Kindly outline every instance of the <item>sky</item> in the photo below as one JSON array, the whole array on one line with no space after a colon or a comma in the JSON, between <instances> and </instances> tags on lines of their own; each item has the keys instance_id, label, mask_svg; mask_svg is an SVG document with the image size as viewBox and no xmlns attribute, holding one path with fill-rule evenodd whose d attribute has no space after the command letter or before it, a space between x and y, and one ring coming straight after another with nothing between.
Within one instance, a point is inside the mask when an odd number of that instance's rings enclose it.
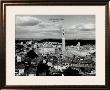
<instances>
[{"instance_id":1,"label":"sky","mask_svg":"<svg viewBox=\"0 0 110 90\"><path fill-rule=\"evenodd\" d=\"M17 38L21 39L24 38L22 39L27 39L31 38L36 39L61 39L62 35L61 27L62 28L63 28L65 32L65 39L69 39L73 40L76 39L91 40L95 40L95 15L16 15L15 20L15 36L17 40Z\"/></svg>"}]
</instances>

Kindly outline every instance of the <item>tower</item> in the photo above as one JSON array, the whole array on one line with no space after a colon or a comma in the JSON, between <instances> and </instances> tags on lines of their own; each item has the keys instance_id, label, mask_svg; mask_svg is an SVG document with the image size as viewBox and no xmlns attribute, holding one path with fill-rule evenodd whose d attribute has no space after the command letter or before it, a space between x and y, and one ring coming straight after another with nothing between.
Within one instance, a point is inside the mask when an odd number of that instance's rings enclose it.
<instances>
[{"instance_id":1,"label":"tower","mask_svg":"<svg viewBox=\"0 0 110 90\"><path fill-rule=\"evenodd\" d=\"M65 51L65 35L64 28L60 29L62 30L62 51L63 57L64 59Z\"/></svg>"},{"instance_id":2,"label":"tower","mask_svg":"<svg viewBox=\"0 0 110 90\"><path fill-rule=\"evenodd\" d=\"M58 27L61 32L62 36L61 34L62 42L62 60L64 58L65 52L65 34L63 25L61 24L63 20L64 22L64 19L62 18L51 19L53 18L49 19L50 20L53 22L56 27Z\"/></svg>"},{"instance_id":3,"label":"tower","mask_svg":"<svg viewBox=\"0 0 110 90\"><path fill-rule=\"evenodd\" d=\"M62 52L65 52L65 33L63 28L62 31Z\"/></svg>"},{"instance_id":4,"label":"tower","mask_svg":"<svg viewBox=\"0 0 110 90\"><path fill-rule=\"evenodd\" d=\"M78 42L77 47L78 50L80 50L80 42Z\"/></svg>"}]
</instances>

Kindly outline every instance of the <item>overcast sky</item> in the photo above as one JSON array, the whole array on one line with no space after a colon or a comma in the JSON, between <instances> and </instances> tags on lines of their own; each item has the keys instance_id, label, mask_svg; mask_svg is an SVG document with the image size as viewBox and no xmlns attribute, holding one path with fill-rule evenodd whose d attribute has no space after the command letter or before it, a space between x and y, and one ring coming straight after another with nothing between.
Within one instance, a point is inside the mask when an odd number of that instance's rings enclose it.
<instances>
[{"instance_id":1,"label":"overcast sky","mask_svg":"<svg viewBox=\"0 0 110 90\"><path fill-rule=\"evenodd\" d=\"M16 30L15 35L16 33L16 38L27 38L25 39L29 38L44 39L50 38L51 39L56 38L60 39L62 35L61 34L61 29L60 31L59 26L63 26L65 31L65 38L68 39L90 39L94 40L95 38L95 16L93 15L16 15L16 20L15 18L16 25L15 32ZM58 22L53 22L53 20L54 18L54 21L58 21L55 19L57 19L60 21Z\"/></svg>"}]
</instances>

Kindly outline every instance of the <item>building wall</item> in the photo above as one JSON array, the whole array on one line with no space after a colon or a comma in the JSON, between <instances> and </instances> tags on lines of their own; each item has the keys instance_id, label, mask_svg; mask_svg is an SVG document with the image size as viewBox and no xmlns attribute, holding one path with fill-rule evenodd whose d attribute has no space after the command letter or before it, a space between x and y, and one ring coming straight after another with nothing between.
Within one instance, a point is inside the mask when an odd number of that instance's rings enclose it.
<instances>
[{"instance_id":1,"label":"building wall","mask_svg":"<svg viewBox=\"0 0 110 90\"><path fill-rule=\"evenodd\" d=\"M39 48L39 53L44 54L56 53L55 52L55 48Z\"/></svg>"}]
</instances>

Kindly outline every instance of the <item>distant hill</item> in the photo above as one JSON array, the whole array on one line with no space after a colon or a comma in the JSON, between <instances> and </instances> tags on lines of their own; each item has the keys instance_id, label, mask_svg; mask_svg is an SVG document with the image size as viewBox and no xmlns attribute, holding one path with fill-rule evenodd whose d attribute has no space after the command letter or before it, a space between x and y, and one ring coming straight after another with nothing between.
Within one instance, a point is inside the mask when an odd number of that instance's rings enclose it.
<instances>
[{"instance_id":1,"label":"distant hill","mask_svg":"<svg viewBox=\"0 0 110 90\"><path fill-rule=\"evenodd\" d=\"M92 44L94 45L95 44L95 40L65 40L65 44L68 45L77 45L77 44L79 41L81 45ZM38 39L40 40L32 39L16 39L16 41L20 41L18 40L23 41L33 40L36 41L40 43L45 42L57 42L61 43L63 41L60 39L40 39L42 40Z\"/></svg>"},{"instance_id":2,"label":"distant hill","mask_svg":"<svg viewBox=\"0 0 110 90\"><path fill-rule=\"evenodd\" d=\"M65 43L66 41L66 45L77 45L78 42L80 42L80 45L85 45L90 44L94 45L95 44L95 40L66 40Z\"/></svg>"}]
</instances>

